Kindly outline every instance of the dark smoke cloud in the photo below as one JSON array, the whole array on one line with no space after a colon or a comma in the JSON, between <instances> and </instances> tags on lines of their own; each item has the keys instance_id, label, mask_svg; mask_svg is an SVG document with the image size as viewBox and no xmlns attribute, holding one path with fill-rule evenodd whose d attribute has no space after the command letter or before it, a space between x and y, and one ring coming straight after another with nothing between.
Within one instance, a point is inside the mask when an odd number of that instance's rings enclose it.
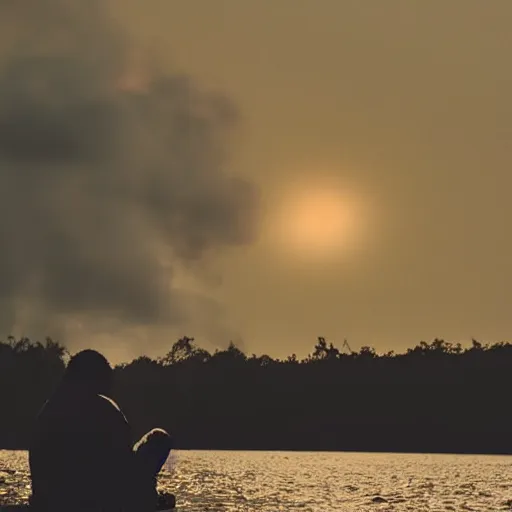
<instances>
[{"instance_id":1,"label":"dark smoke cloud","mask_svg":"<svg viewBox=\"0 0 512 512\"><path fill-rule=\"evenodd\" d=\"M20 321L19 306L30 304L32 313L24 316L23 330L42 323L55 332L64 319L73 317L99 323L107 319L131 325L172 325L184 320L179 293L171 284L176 263L202 260L221 247L249 243L254 235L258 199L252 186L227 174L225 148L237 118L236 111L226 98L202 91L182 74L165 74L156 66L140 68L129 40L110 19L102 3L90 0L0 0L0 75L0 273L1 329L9 331Z\"/></svg>"}]
</instances>

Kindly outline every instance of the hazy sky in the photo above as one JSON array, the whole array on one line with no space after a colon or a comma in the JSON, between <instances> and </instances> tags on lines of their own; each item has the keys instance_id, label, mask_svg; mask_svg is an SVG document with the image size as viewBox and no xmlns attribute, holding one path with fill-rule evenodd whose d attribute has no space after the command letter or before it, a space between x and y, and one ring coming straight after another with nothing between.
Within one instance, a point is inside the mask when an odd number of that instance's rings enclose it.
<instances>
[{"instance_id":1,"label":"hazy sky","mask_svg":"<svg viewBox=\"0 0 512 512\"><path fill-rule=\"evenodd\" d=\"M194 336L207 349L235 340L248 352L305 356L320 335L340 345L345 337L354 348L370 344L380 351L398 350L435 337L464 342L473 338L496 341L509 338L512 243L507 227L512 208L508 201L512 188L512 69L508 63L512 48L512 3L508 0L379 1L375 0L111 0L108 15L94 1L0 0L0 180L1 220L0 291L4 332L61 336L72 348L93 344L115 359L164 352L179 333Z\"/></svg>"}]
</instances>

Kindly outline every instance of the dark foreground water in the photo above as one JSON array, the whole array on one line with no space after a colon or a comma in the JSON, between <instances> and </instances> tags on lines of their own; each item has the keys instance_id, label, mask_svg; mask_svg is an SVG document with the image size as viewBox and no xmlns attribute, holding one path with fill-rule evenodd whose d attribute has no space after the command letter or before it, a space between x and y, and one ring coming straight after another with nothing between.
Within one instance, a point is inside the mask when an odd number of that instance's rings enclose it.
<instances>
[{"instance_id":1,"label":"dark foreground water","mask_svg":"<svg viewBox=\"0 0 512 512\"><path fill-rule=\"evenodd\" d=\"M512 511L512 457L437 455L259 452L181 451L172 456L160 480L161 487L177 494L179 511L256 511L260 512L293 511L309 512L340 511L360 512L373 511L483 511L487 512ZM0 451L0 504L25 502L30 491L26 452Z\"/></svg>"}]
</instances>

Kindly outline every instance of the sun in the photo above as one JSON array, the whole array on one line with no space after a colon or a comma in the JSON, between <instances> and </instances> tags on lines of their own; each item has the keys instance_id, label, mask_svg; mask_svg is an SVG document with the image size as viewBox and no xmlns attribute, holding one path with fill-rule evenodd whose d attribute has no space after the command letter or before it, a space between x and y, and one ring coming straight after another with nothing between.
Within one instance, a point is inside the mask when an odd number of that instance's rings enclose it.
<instances>
[{"instance_id":1,"label":"sun","mask_svg":"<svg viewBox=\"0 0 512 512\"><path fill-rule=\"evenodd\" d=\"M356 247L362 233L362 212L361 205L354 194L332 187L303 186L298 189L291 189L285 193L277 214L274 218L274 239L287 254L300 258L323 260L338 258Z\"/></svg>"}]
</instances>

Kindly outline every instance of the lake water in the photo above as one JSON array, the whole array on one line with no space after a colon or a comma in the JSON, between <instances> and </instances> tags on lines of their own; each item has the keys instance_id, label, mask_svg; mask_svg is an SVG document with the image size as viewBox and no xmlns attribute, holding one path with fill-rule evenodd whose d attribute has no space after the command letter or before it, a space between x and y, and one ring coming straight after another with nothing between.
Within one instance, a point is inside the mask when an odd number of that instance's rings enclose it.
<instances>
[{"instance_id":1,"label":"lake water","mask_svg":"<svg viewBox=\"0 0 512 512\"><path fill-rule=\"evenodd\" d=\"M340 453L244 452L180 451L175 453L161 477L159 486L176 494L179 511L223 511L227 512L250 511L266 512L285 511L317 512L332 511L362 512L405 511L512 511L512 457ZM4 504L25 501L30 491L29 475L26 452L0 451L0 503Z\"/></svg>"}]
</instances>

